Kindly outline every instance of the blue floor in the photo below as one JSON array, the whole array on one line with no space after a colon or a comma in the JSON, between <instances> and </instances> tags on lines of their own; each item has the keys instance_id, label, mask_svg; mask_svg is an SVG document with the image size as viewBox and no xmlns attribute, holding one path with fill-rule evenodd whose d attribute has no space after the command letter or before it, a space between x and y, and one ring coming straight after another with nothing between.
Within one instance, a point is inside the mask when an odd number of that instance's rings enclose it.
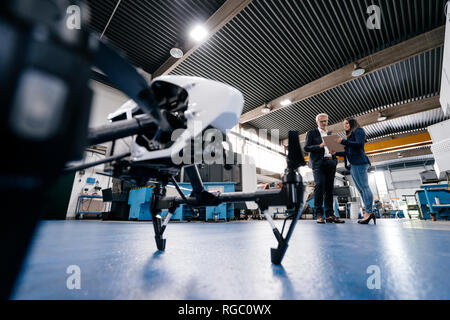
<instances>
[{"instance_id":1,"label":"blue floor","mask_svg":"<svg viewBox=\"0 0 450 320\"><path fill-rule=\"evenodd\" d=\"M318 225L313 221L299 221L293 235L282 266L275 266L270 263L270 248L276 244L268 223L264 221L256 221L217 223L170 223L166 231L167 247L164 253L157 252L154 242L152 222L57 221L42 222L16 288L13 299L264 299L450 299L450 279L448 269L450 262L450 224L446 222L387 220L378 220L376 225L359 225L352 221L339 225L332 224ZM81 289L68 290L66 282L70 275L65 272L69 265L77 265L80 269ZM369 265L379 269L380 288L368 289L376 282L374 278L377 274L367 273Z\"/></svg>"}]
</instances>

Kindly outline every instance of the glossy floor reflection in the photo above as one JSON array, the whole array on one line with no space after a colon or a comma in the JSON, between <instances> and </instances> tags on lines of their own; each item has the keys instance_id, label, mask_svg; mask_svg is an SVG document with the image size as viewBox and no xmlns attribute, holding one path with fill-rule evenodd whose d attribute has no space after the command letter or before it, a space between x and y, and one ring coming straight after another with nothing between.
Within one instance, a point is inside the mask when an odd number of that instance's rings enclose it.
<instances>
[{"instance_id":1,"label":"glossy floor reflection","mask_svg":"<svg viewBox=\"0 0 450 320\"><path fill-rule=\"evenodd\" d=\"M170 223L166 231L167 243L166 252L158 252L155 247L151 222L55 221L42 222L16 288L13 299L382 299L450 299L450 278L446 269L450 263L450 223L378 219L376 225L359 225L352 221L339 225L332 224L318 225L312 221L299 221L281 267L270 264L270 247L277 245L268 223L263 221L216 223ZM73 275L65 272L70 265L79 266L81 289L67 289ZM378 279L380 288L368 289L375 286Z\"/></svg>"}]
</instances>

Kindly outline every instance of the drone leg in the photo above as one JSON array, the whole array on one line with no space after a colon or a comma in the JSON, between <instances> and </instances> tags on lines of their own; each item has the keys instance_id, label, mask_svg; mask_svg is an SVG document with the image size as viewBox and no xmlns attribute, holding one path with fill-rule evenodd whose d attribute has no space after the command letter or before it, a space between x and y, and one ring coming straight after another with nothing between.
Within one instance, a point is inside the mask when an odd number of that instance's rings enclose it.
<instances>
[{"instance_id":1,"label":"drone leg","mask_svg":"<svg viewBox=\"0 0 450 320\"><path fill-rule=\"evenodd\" d=\"M285 252L286 252L288 244L283 237L276 226L275 225L272 218L268 212L268 210L264 210L264 216L271 226L273 232L278 242L278 247L276 248L271 248L271 259L272 263L277 265L280 264Z\"/></svg>"},{"instance_id":2,"label":"drone leg","mask_svg":"<svg viewBox=\"0 0 450 320\"><path fill-rule=\"evenodd\" d=\"M290 185L291 190L290 195L296 194L293 197L293 202L298 204L294 207L296 211L294 215L285 238L282 234L284 229L284 224L281 234L275 225L272 218L268 212L268 210L264 210L264 214L267 220L271 226L274 234L278 242L278 248L271 248L271 262L276 265L280 264L286 252L290 238L294 230L298 220L300 216L300 208L302 207L303 201L300 199L303 199L303 186L298 186L301 194L297 194L297 189L294 185ZM296 198L299 197L299 199Z\"/></svg>"},{"instance_id":3,"label":"drone leg","mask_svg":"<svg viewBox=\"0 0 450 320\"><path fill-rule=\"evenodd\" d=\"M283 240L277 240L279 241L279 245L276 249L272 248L271 251L271 259L272 263L278 265L279 263L280 265L288 246L288 243L293 232L297 222L300 216L300 210L297 210L297 211L294 215L285 238L284 239L280 233L279 237Z\"/></svg>"},{"instance_id":4,"label":"drone leg","mask_svg":"<svg viewBox=\"0 0 450 320\"><path fill-rule=\"evenodd\" d=\"M165 218L161 228L161 236L162 236L174 212L176 208L172 207L171 209L170 207L167 215L166 218Z\"/></svg>"},{"instance_id":5,"label":"drone leg","mask_svg":"<svg viewBox=\"0 0 450 320\"><path fill-rule=\"evenodd\" d=\"M163 190L158 184L154 189L152 195L150 211L152 216L152 221L154 229L156 246L159 251L165 251L166 239L161 238L164 231L161 220L161 209L157 209L157 204L159 200L164 194Z\"/></svg>"},{"instance_id":6,"label":"drone leg","mask_svg":"<svg viewBox=\"0 0 450 320\"><path fill-rule=\"evenodd\" d=\"M156 245L158 250L163 251L165 250L166 241L167 240L162 238L162 234L163 230L161 222L161 217L159 213L157 214L153 214L152 212L152 220L154 228Z\"/></svg>"}]
</instances>

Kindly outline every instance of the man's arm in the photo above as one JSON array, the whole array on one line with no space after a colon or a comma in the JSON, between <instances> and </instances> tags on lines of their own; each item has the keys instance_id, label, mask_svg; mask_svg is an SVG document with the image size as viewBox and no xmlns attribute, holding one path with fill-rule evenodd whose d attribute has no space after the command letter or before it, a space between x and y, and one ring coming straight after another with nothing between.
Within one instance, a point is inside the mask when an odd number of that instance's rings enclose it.
<instances>
[{"instance_id":1,"label":"man's arm","mask_svg":"<svg viewBox=\"0 0 450 320\"><path fill-rule=\"evenodd\" d=\"M309 131L307 134L304 149L307 152L316 152L320 151L321 147L323 143L320 145L313 145L313 139L312 132L314 131Z\"/></svg>"}]
</instances>

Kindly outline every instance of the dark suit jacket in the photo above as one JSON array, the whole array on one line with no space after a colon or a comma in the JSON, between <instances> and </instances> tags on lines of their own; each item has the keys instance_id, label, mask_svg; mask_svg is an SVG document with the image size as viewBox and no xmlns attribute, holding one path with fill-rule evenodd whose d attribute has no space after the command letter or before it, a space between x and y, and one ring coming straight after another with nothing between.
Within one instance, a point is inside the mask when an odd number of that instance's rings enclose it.
<instances>
[{"instance_id":1,"label":"dark suit jacket","mask_svg":"<svg viewBox=\"0 0 450 320\"><path fill-rule=\"evenodd\" d=\"M321 166L325 152L325 148L320 148L320 144L324 141L323 140L318 128L312 130L307 133L304 149L307 152L309 152L309 160L312 165L313 169ZM333 159L336 160L336 156L332 155ZM327 134L330 135L330 133Z\"/></svg>"}]
</instances>

